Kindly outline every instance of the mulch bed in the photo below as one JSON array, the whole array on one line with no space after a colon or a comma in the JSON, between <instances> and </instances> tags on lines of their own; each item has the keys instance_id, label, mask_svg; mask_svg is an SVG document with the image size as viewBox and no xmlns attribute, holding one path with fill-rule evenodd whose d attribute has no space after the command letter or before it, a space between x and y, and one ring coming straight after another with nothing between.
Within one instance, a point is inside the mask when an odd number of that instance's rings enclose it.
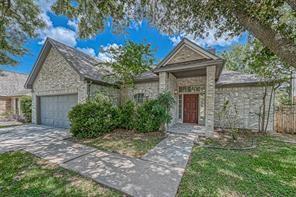
<instances>
[{"instance_id":1,"label":"mulch bed","mask_svg":"<svg viewBox=\"0 0 296 197\"><path fill-rule=\"evenodd\" d=\"M214 136L206 139L205 138L204 147L217 149L238 150L247 150L256 148L256 137L257 137L263 134L261 134L246 130L240 130L236 135L236 139L233 139L232 135L230 131L215 131L215 132Z\"/></svg>"}]
</instances>

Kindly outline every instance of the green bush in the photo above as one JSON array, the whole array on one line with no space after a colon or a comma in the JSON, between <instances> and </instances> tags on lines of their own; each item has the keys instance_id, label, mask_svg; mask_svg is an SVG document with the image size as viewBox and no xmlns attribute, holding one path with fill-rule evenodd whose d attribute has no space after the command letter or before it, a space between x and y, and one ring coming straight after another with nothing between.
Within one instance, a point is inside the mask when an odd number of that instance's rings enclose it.
<instances>
[{"instance_id":1,"label":"green bush","mask_svg":"<svg viewBox=\"0 0 296 197\"><path fill-rule=\"evenodd\" d=\"M145 101L143 105L136 106L131 100L118 107L114 107L110 101L110 100L101 95L96 96L96 98L83 104L79 104L70 111L68 116L71 123L71 128L70 130L75 137L96 137L104 133L111 132L114 128L131 129L135 129L140 132L151 132L160 130L161 126L170 121L171 117L168 110L174 101L173 97L168 92L160 95L157 99Z\"/></svg>"},{"instance_id":2,"label":"green bush","mask_svg":"<svg viewBox=\"0 0 296 197\"><path fill-rule=\"evenodd\" d=\"M115 128L116 124L114 120L116 112L115 108L112 106L111 102L105 101L89 101L82 104L75 105L69 113L69 119L71 123L71 127L70 132L76 137L96 137L104 133L110 132Z\"/></svg>"},{"instance_id":3,"label":"green bush","mask_svg":"<svg viewBox=\"0 0 296 197\"><path fill-rule=\"evenodd\" d=\"M150 132L157 131L160 129L161 125L169 121L171 118L168 112L164 106L160 104L158 100L147 100L149 101L145 101L143 105L139 106L137 110L137 115L135 125L135 129L140 132Z\"/></svg>"},{"instance_id":4,"label":"green bush","mask_svg":"<svg viewBox=\"0 0 296 197\"><path fill-rule=\"evenodd\" d=\"M24 96L20 98L20 107L24 117L25 122L31 122L32 118L32 98L29 96Z\"/></svg>"},{"instance_id":5,"label":"green bush","mask_svg":"<svg viewBox=\"0 0 296 197\"><path fill-rule=\"evenodd\" d=\"M116 122L117 128L129 129L133 129L134 128L135 110L135 106L134 102L130 101L129 101L124 104L119 106L116 110Z\"/></svg>"}]
</instances>

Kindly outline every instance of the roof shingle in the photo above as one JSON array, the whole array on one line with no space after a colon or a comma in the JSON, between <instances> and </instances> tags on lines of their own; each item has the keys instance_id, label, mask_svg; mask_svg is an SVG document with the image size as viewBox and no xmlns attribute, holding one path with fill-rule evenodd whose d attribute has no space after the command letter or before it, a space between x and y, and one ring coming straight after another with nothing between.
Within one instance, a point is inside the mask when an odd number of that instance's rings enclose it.
<instances>
[{"instance_id":1,"label":"roof shingle","mask_svg":"<svg viewBox=\"0 0 296 197\"><path fill-rule=\"evenodd\" d=\"M14 72L4 71L0 71L0 96L17 96L26 95L30 93L30 91L24 88L24 85L28 77L28 75Z\"/></svg>"},{"instance_id":2,"label":"roof shingle","mask_svg":"<svg viewBox=\"0 0 296 197\"><path fill-rule=\"evenodd\" d=\"M49 42L58 50L65 59L66 61L70 63L73 68L82 76L88 79L96 81L102 81L103 83L103 76L108 74L110 72L106 69L103 69L101 66L99 69L98 65L104 63L97 59L80 51L76 49L61 43L52 39L48 38Z\"/></svg>"}]
</instances>

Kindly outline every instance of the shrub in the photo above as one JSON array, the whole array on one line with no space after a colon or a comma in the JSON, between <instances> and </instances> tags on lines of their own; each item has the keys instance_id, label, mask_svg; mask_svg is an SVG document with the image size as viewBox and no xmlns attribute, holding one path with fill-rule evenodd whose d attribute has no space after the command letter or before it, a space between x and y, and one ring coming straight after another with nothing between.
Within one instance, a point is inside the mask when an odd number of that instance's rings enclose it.
<instances>
[{"instance_id":1,"label":"shrub","mask_svg":"<svg viewBox=\"0 0 296 197\"><path fill-rule=\"evenodd\" d=\"M29 96L24 96L20 98L20 106L22 113L24 117L25 122L31 122L32 118L32 98Z\"/></svg>"},{"instance_id":2,"label":"shrub","mask_svg":"<svg viewBox=\"0 0 296 197\"><path fill-rule=\"evenodd\" d=\"M159 104L166 108L168 110L172 107L175 102L175 100L171 93L169 92L163 92L165 93L161 93L158 97L157 99L159 103Z\"/></svg>"},{"instance_id":3,"label":"shrub","mask_svg":"<svg viewBox=\"0 0 296 197\"><path fill-rule=\"evenodd\" d=\"M135 129L140 132L151 132L159 130L161 125L164 123L168 122L171 118L165 107L160 104L158 100L147 100L149 101L145 101L143 105L139 106L137 110L137 115L135 125Z\"/></svg>"},{"instance_id":4,"label":"shrub","mask_svg":"<svg viewBox=\"0 0 296 197\"><path fill-rule=\"evenodd\" d=\"M134 102L130 101L129 101L125 103L124 104L119 106L116 110L116 122L117 128L129 129L133 129L134 128L135 110L135 106Z\"/></svg>"},{"instance_id":5,"label":"shrub","mask_svg":"<svg viewBox=\"0 0 296 197\"><path fill-rule=\"evenodd\" d=\"M76 137L96 137L104 133L110 132L116 127L114 119L115 115L115 109L110 102L106 101L101 101L95 100L97 101L89 101L85 103L76 105L69 113L69 119L71 123L71 127L70 132Z\"/></svg>"}]
</instances>

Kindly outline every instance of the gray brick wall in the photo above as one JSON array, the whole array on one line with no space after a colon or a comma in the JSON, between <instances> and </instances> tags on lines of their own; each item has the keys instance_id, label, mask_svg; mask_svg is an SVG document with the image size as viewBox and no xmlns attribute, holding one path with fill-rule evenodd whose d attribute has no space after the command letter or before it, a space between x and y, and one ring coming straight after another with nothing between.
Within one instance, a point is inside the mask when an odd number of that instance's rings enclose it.
<instances>
[{"instance_id":1,"label":"gray brick wall","mask_svg":"<svg viewBox=\"0 0 296 197\"><path fill-rule=\"evenodd\" d=\"M227 99L228 100L237 107L239 117L238 118L239 122L238 124L238 128L242 128L258 130L258 115L260 107L262 104L263 93L264 91L263 87L230 87L228 88L216 88L215 110L215 114L222 110L223 105ZM273 115L274 109L273 100L272 102L271 111L271 115L269 121L268 130L271 131L273 130L274 119ZM221 124L217 117L215 120L215 126L220 126ZM266 101L269 103L269 95ZM270 95L270 90L268 94Z\"/></svg>"},{"instance_id":2,"label":"gray brick wall","mask_svg":"<svg viewBox=\"0 0 296 197\"><path fill-rule=\"evenodd\" d=\"M159 84L156 80L155 82L136 83L133 87L129 87L127 92L128 96L129 99L132 100L134 99L134 95L140 93L144 93L144 96L148 99L154 99L158 96L159 92Z\"/></svg>"},{"instance_id":3,"label":"gray brick wall","mask_svg":"<svg viewBox=\"0 0 296 197\"><path fill-rule=\"evenodd\" d=\"M98 92L109 97L113 104L118 105L120 101L120 90L116 88L109 86L104 86L95 84L91 84L89 87L90 98L94 98Z\"/></svg>"},{"instance_id":4,"label":"gray brick wall","mask_svg":"<svg viewBox=\"0 0 296 197\"><path fill-rule=\"evenodd\" d=\"M52 95L69 94L78 93L78 101L82 102L86 101L87 97L87 83L84 81L82 81L79 75L54 48L52 48L43 64L41 69L33 84L33 88L32 89L33 93L32 98L32 122L37 124L36 100L37 96Z\"/></svg>"},{"instance_id":5,"label":"gray brick wall","mask_svg":"<svg viewBox=\"0 0 296 197\"><path fill-rule=\"evenodd\" d=\"M214 106L215 100L215 79L216 67L214 66L211 66L207 67L207 74L206 93L206 112L205 123L207 131L213 131L214 129L214 116L215 110Z\"/></svg>"}]
</instances>

